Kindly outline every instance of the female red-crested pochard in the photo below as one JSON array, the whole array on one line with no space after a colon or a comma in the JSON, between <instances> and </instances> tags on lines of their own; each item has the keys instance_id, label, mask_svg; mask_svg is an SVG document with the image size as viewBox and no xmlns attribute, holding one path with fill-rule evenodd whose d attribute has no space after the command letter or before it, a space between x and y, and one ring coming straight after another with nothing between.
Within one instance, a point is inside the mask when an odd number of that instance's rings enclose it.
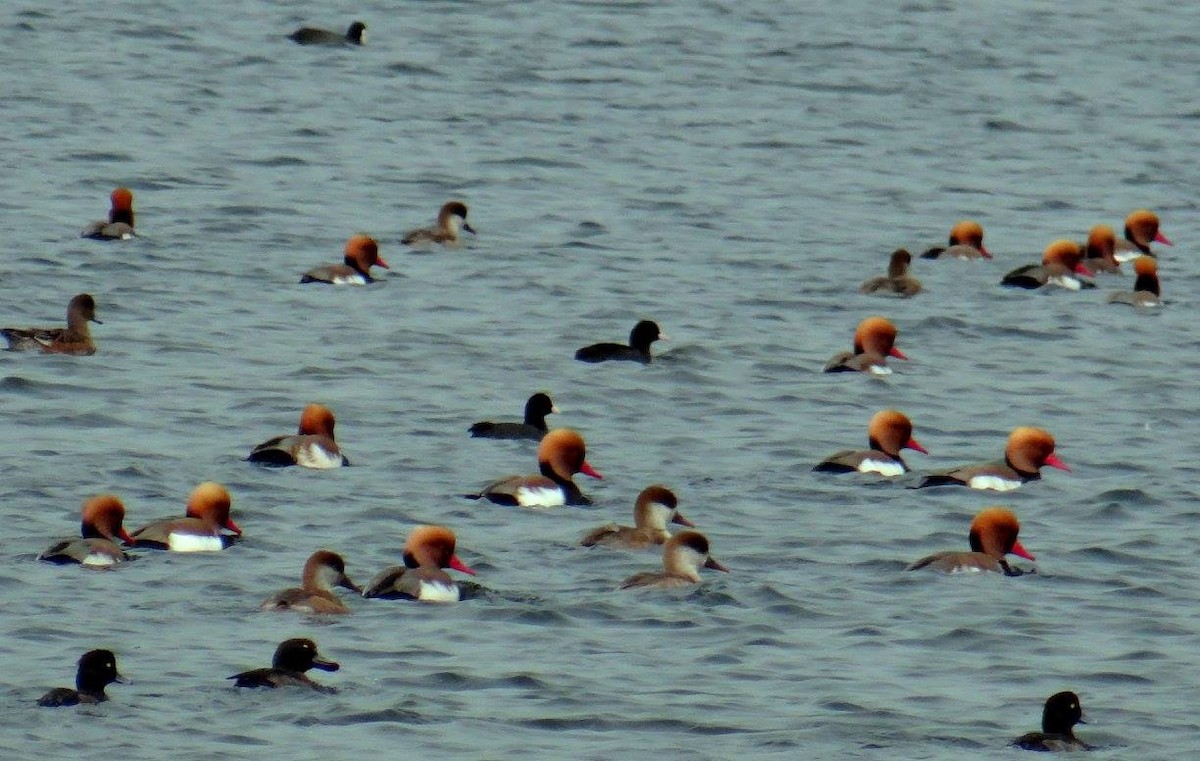
<instances>
[{"instance_id":1,"label":"female red-crested pochard","mask_svg":"<svg viewBox=\"0 0 1200 761\"><path fill-rule=\"evenodd\" d=\"M1005 507L989 507L980 511L972 521L969 532L970 552L958 551L941 552L921 559L908 566L906 570L917 570L927 568L944 572L981 571L999 572L1008 575L1022 575L1023 571L1010 567L1004 556L1010 553L1032 561L1036 559L1018 541L1019 523L1014 513Z\"/></svg>"},{"instance_id":2,"label":"female red-crested pochard","mask_svg":"<svg viewBox=\"0 0 1200 761\"><path fill-rule=\"evenodd\" d=\"M309 678L305 672L314 668L325 671L333 672L339 670L340 664L321 657L313 640L306 638L294 638L283 642L276 648L272 662L272 667L249 670L229 677L240 688L275 688L291 686L307 687L319 692L328 693L336 693L336 688L321 685Z\"/></svg>"},{"instance_id":3,"label":"female red-crested pochard","mask_svg":"<svg viewBox=\"0 0 1200 761\"><path fill-rule=\"evenodd\" d=\"M350 25L345 34L318 28L301 27L286 37L301 45L328 45L332 46L355 45L361 45L365 43L365 31L367 26L358 20Z\"/></svg>"},{"instance_id":4,"label":"female red-crested pochard","mask_svg":"<svg viewBox=\"0 0 1200 761\"><path fill-rule=\"evenodd\" d=\"M1085 254L1083 261L1087 269L1097 273L1120 273L1120 263L1115 256L1116 237L1112 227L1100 223L1090 229L1084 248Z\"/></svg>"},{"instance_id":5,"label":"female red-crested pochard","mask_svg":"<svg viewBox=\"0 0 1200 761\"><path fill-rule=\"evenodd\" d=\"M583 547L599 545L632 549L642 549L663 544L671 537L667 527L668 521L688 527L696 526L678 511L678 501L676 495L667 487L655 484L647 487L640 492L635 502L634 515L635 527L624 526L613 523L594 529L584 536L580 543Z\"/></svg>"},{"instance_id":6,"label":"female red-crested pochard","mask_svg":"<svg viewBox=\"0 0 1200 761\"><path fill-rule=\"evenodd\" d=\"M545 419L546 415L560 412L547 393L538 392L530 396L525 405L523 422L503 422L481 421L474 424L468 429L472 437L504 439L523 439L540 440L549 430Z\"/></svg>"},{"instance_id":7,"label":"female red-crested pochard","mask_svg":"<svg viewBox=\"0 0 1200 761\"><path fill-rule=\"evenodd\" d=\"M125 683L125 679L118 673L114 652L104 649L96 649L84 653L78 663L75 689L62 687L54 688L38 699L37 705L43 707L60 707L103 702L109 700L104 690L109 683Z\"/></svg>"},{"instance_id":8,"label":"female red-crested pochard","mask_svg":"<svg viewBox=\"0 0 1200 761\"><path fill-rule=\"evenodd\" d=\"M309 557L303 567L301 586L286 589L276 593L262 603L261 608L268 611L289 610L307 614L336 614L349 613L350 609L333 593L333 587L341 587L354 591L357 595L363 591L345 574L345 560L338 554L328 550L318 550Z\"/></svg>"},{"instance_id":9,"label":"female red-crested pochard","mask_svg":"<svg viewBox=\"0 0 1200 761\"><path fill-rule=\"evenodd\" d=\"M256 446L246 460L266 466L283 467L294 465L316 469L336 468L349 465L349 461L341 452L334 438L335 419L331 410L323 405L314 403L306 406L301 415L297 434L276 437Z\"/></svg>"},{"instance_id":10,"label":"female red-crested pochard","mask_svg":"<svg viewBox=\"0 0 1200 761\"><path fill-rule=\"evenodd\" d=\"M1011 432L1007 441L1003 460L963 466L948 470L927 474L914 488L945 485L960 485L983 490L1008 491L1018 488L1025 482L1040 479L1040 468L1047 466L1070 472L1071 468L1055 454L1055 440L1049 432L1036 427L1018 427Z\"/></svg>"},{"instance_id":11,"label":"female red-crested pochard","mask_svg":"<svg viewBox=\"0 0 1200 761\"><path fill-rule=\"evenodd\" d=\"M566 505L589 505L592 501L582 493L573 481L574 474L581 473L597 479L603 478L586 460L586 448L583 437L572 429L553 429L544 436L539 446L538 455L540 475L511 476L494 481L485 486L480 493L465 495L473 499L485 498L496 504L527 507L552 507Z\"/></svg>"},{"instance_id":12,"label":"female red-crested pochard","mask_svg":"<svg viewBox=\"0 0 1200 761\"><path fill-rule=\"evenodd\" d=\"M1150 247L1151 242L1170 246L1174 245L1159 229L1159 218L1153 211L1142 209L1131 212L1126 218L1124 228L1124 239L1117 241L1115 255L1118 261L1129 261L1140 255L1155 256Z\"/></svg>"},{"instance_id":13,"label":"female red-crested pochard","mask_svg":"<svg viewBox=\"0 0 1200 761\"><path fill-rule=\"evenodd\" d=\"M477 233L467 221L468 207L462 201L451 201L444 204L438 212L436 226L432 228L422 228L410 230L404 233L400 243L404 245L411 245L431 243L455 245L460 242L460 230L468 232L473 235Z\"/></svg>"},{"instance_id":14,"label":"female red-crested pochard","mask_svg":"<svg viewBox=\"0 0 1200 761\"><path fill-rule=\"evenodd\" d=\"M1077 723L1086 723L1079 698L1074 692L1065 691L1049 696L1044 705L1041 732L1029 732L1014 740L1012 745L1026 750L1037 751L1085 751L1095 749L1075 736L1073 728Z\"/></svg>"},{"instance_id":15,"label":"female red-crested pochard","mask_svg":"<svg viewBox=\"0 0 1200 761\"><path fill-rule=\"evenodd\" d=\"M98 495L87 500L83 504L81 522L81 537L66 539L57 542L38 555L37 560L60 564L79 564L91 567L108 567L131 559L116 543L118 539L130 546L136 542L123 527L125 508L120 499L113 495Z\"/></svg>"},{"instance_id":16,"label":"female red-crested pochard","mask_svg":"<svg viewBox=\"0 0 1200 761\"><path fill-rule=\"evenodd\" d=\"M950 233L947 247L933 247L923 253L921 258L931 259L946 258L969 259L992 259L991 255L983 245L984 230L980 224L972 220L962 220L955 224Z\"/></svg>"},{"instance_id":17,"label":"female red-crested pochard","mask_svg":"<svg viewBox=\"0 0 1200 761\"><path fill-rule=\"evenodd\" d=\"M1076 242L1060 238L1045 247L1041 264L1025 265L1006 274L1000 284L1004 286L1034 289L1047 285L1054 285L1070 290L1076 290L1095 287L1092 282L1075 277L1076 274L1091 276L1095 274L1083 264L1083 248Z\"/></svg>"},{"instance_id":18,"label":"female red-crested pochard","mask_svg":"<svg viewBox=\"0 0 1200 761\"><path fill-rule=\"evenodd\" d=\"M908 471L908 467L901 457L900 451L906 448L928 454L927 450L912 437L912 423L907 416L897 410L883 410L876 413L868 424L869 450L846 450L837 452L816 465L812 470L820 472L843 473L849 472L876 473L885 476L898 476Z\"/></svg>"},{"instance_id":19,"label":"female red-crested pochard","mask_svg":"<svg viewBox=\"0 0 1200 761\"><path fill-rule=\"evenodd\" d=\"M464 589L442 569L449 568L474 576L475 572L455 555L456 537L450 529L442 526L425 525L414 528L404 545L402 566L388 567L372 578L361 594L368 598L405 599L426 602L456 602L464 598Z\"/></svg>"},{"instance_id":20,"label":"female red-crested pochard","mask_svg":"<svg viewBox=\"0 0 1200 761\"><path fill-rule=\"evenodd\" d=\"M870 317L863 320L855 330L853 351L840 353L831 358L822 371L827 373L848 372L867 372L879 375L886 375L892 372L886 365L886 358L889 356L907 360L906 356L893 346L898 332L896 326L888 319L881 317Z\"/></svg>"},{"instance_id":21,"label":"female red-crested pochard","mask_svg":"<svg viewBox=\"0 0 1200 761\"><path fill-rule=\"evenodd\" d=\"M102 240L122 240L132 238L136 234L134 228L133 194L128 188L120 187L111 192L111 206L107 221L102 220L90 223L81 233L81 237Z\"/></svg>"},{"instance_id":22,"label":"female red-crested pochard","mask_svg":"<svg viewBox=\"0 0 1200 761\"><path fill-rule=\"evenodd\" d=\"M1143 308L1156 307L1161 305L1159 280L1157 274L1157 262L1155 258L1148 256L1142 256L1134 260L1135 282L1132 292L1115 292L1108 295L1107 302L1112 303L1119 303L1132 305L1136 308Z\"/></svg>"},{"instance_id":23,"label":"female red-crested pochard","mask_svg":"<svg viewBox=\"0 0 1200 761\"><path fill-rule=\"evenodd\" d=\"M375 265L391 269L379 254L377 242L370 236L363 234L357 234L349 238L345 246L343 263L319 266L308 271L301 278L300 283L320 283L338 285L363 285L374 282L374 278L370 275L370 268Z\"/></svg>"},{"instance_id":24,"label":"female red-crested pochard","mask_svg":"<svg viewBox=\"0 0 1200 761\"><path fill-rule=\"evenodd\" d=\"M189 496L185 517L161 519L146 525L133 532L132 536L140 547L186 552L220 551L235 541L243 532L230 516L231 497L226 488L216 482L204 482L197 486ZM221 534L222 528L233 532L233 536Z\"/></svg>"},{"instance_id":25,"label":"female red-crested pochard","mask_svg":"<svg viewBox=\"0 0 1200 761\"><path fill-rule=\"evenodd\" d=\"M698 531L686 530L675 534L663 544L663 571L643 572L634 575L623 581L619 589L642 588L649 587L665 589L697 584L701 582L700 569L705 568L726 572L730 571L710 555L709 543L706 537Z\"/></svg>"},{"instance_id":26,"label":"female red-crested pochard","mask_svg":"<svg viewBox=\"0 0 1200 761\"><path fill-rule=\"evenodd\" d=\"M578 349L574 355L576 360L591 363L597 363L607 361L633 361L648 365L651 361L650 346L654 341L667 339L656 322L646 320L642 320L637 323L631 331L628 345L610 342L597 343Z\"/></svg>"},{"instance_id":27,"label":"female red-crested pochard","mask_svg":"<svg viewBox=\"0 0 1200 761\"><path fill-rule=\"evenodd\" d=\"M0 328L0 334L8 343L9 350L17 351L32 350L48 353L75 355L93 355L96 351L87 322L103 323L96 317L96 302L90 294L83 293L72 297L67 306L67 328Z\"/></svg>"},{"instance_id":28,"label":"female red-crested pochard","mask_svg":"<svg viewBox=\"0 0 1200 761\"><path fill-rule=\"evenodd\" d=\"M910 297L920 292L922 288L920 281L908 275L908 271L912 260L911 254L906 249L898 249L892 253L888 268L887 275L869 279L862 283L859 290L864 294L894 295L902 297Z\"/></svg>"}]
</instances>

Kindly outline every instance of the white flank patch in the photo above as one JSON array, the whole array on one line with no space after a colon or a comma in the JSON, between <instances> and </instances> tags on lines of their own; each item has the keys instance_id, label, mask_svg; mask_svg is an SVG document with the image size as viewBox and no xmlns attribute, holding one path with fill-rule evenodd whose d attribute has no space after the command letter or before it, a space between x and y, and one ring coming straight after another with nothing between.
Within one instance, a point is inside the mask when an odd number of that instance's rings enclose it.
<instances>
[{"instance_id":1,"label":"white flank patch","mask_svg":"<svg viewBox=\"0 0 1200 761\"><path fill-rule=\"evenodd\" d=\"M1144 254L1139 250L1134 250L1115 253L1115 257L1118 262L1126 262L1131 261Z\"/></svg>"},{"instance_id":2,"label":"white flank patch","mask_svg":"<svg viewBox=\"0 0 1200 761\"><path fill-rule=\"evenodd\" d=\"M458 602L460 598L458 589L456 585L433 582L421 582L418 600L426 602L436 602L440 603L453 602Z\"/></svg>"},{"instance_id":3,"label":"white flank patch","mask_svg":"<svg viewBox=\"0 0 1200 761\"><path fill-rule=\"evenodd\" d=\"M905 471L904 466L893 460L886 460L864 459L858 467L859 472L870 473L878 473L885 476L895 476L902 475Z\"/></svg>"},{"instance_id":4,"label":"white flank patch","mask_svg":"<svg viewBox=\"0 0 1200 761\"><path fill-rule=\"evenodd\" d=\"M224 549L224 544L219 536L207 535L199 535L186 533L174 532L168 536L168 547L170 551L185 552L212 552Z\"/></svg>"},{"instance_id":5,"label":"white flank patch","mask_svg":"<svg viewBox=\"0 0 1200 761\"><path fill-rule=\"evenodd\" d=\"M981 573L985 570L975 565L959 565L948 571L955 574L962 573Z\"/></svg>"},{"instance_id":6,"label":"white flank patch","mask_svg":"<svg viewBox=\"0 0 1200 761\"><path fill-rule=\"evenodd\" d=\"M121 235L121 239L124 240L128 240L133 238L134 237L132 233L130 233L126 232Z\"/></svg>"},{"instance_id":7,"label":"white flank patch","mask_svg":"<svg viewBox=\"0 0 1200 761\"><path fill-rule=\"evenodd\" d=\"M870 365L867 371L875 375L889 375L893 373L892 369L884 365Z\"/></svg>"},{"instance_id":8,"label":"white flank patch","mask_svg":"<svg viewBox=\"0 0 1200 761\"><path fill-rule=\"evenodd\" d=\"M566 503L564 492L560 487L519 487L516 492L516 498L519 505L525 507L550 507L561 506Z\"/></svg>"},{"instance_id":9,"label":"white flank patch","mask_svg":"<svg viewBox=\"0 0 1200 761\"><path fill-rule=\"evenodd\" d=\"M1002 477L989 475L973 476L968 482L968 486L975 489L986 490L991 490L1003 492L1017 489L1022 485L1022 481L1007 479Z\"/></svg>"},{"instance_id":10,"label":"white flank patch","mask_svg":"<svg viewBox=\"0 0 1200 761\"><path fill-rule=\"evenodd\" d=\"M310 442L301 446L296 454L296 461L299 466L317 469L325 469L341 467L343 463L342 456L328 451L318 444Z\"/></svg>"},{"instance_id":11,"label":"white flank patch","mask_svg":"<svg viewBox=\"0 0 1200 761\"><path fill-rule=\"evenodd\" d=\"M1067 276L1055 276L1048 278L1047 283L1061 287L1068 290L1082 290L1082 285L1081 281L1073 277Z\"/></svg>"},{"instance_id":12,"label":"white flank patch","mask_svg":"<svg viewBox=\"0 0 1200 761\"><path fill-rule=\"evenodd\" d=\"M332 280L332 284L365 285L367 281L360 273L355 273L352 275L342 275L334 276Z\"/></svg>"},{"instance_id":13,"label":"white flank patch","mask_svg":"<svg viewBox=\"0 0 1200 761\"><path fill-rule=\"evenodd\" d=\"M92 566L111 566L116 564L116 560L109 554L92 552L88 554L82 562L83 565Z\"/></svg>"}]
</instances>

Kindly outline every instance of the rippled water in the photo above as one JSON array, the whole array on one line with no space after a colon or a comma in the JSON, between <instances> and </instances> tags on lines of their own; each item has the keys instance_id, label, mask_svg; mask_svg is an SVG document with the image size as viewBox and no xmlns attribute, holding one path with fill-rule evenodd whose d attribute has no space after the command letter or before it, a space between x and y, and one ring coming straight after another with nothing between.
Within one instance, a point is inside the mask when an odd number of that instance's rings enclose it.
<instances>
[{"instance_id":1,"label":"rippled water","mask_svg":"<svg viewBox=\"0 0 1200 761\"><path fill-rule=\"evenodd\" d=\"M0 506L7 531L0 577L5 752L14 757L336 758L396 752L461 757L923 758L1021 757L1004 743L1037 725L1045 696L1073 688L1092 722L1079 732L1109 758L1192 758L1196 752L1197 595L1196 284L1197 37L1187 4L1102 2L1079 8L1034 2L795 3L449 2L313 5L69 1L44 11L26 3L1 9L5 170L0 198L9 238L0 276L2 324L54 323L73 293L93 292L102 318L94 358L3 355L0 376L6 424ZM351 599L354 615L326 622L257 612L262 597L295 581L304 558L319 546L343 552L356 581L397 560L405 534L420 521L449 524L491 596L447 608ZM995 457L1015 425L1044 425L1073 469L1002 497L812 474L809 467L833 450L865 443L866 419L884 405L907 411L930 454L908 458L918 471ZM198 481L227 483L247 541L217 557L151 555L110 574L34 563L51 539L76 532L81 500L106 490L123 496L130 526L177 511ZM1002 291L995 283L1056 237L1077 237L1138 207L1156 208L1175 247L1161 251L1165 309L1146 315L1103 303L1103 290L1130 287L1132 275L1100 277L1100 291L1040 293ZM582 430L604 481L584 484L596 507L530 514L459 499L492 477L535 469L532 444L467 439L470 422L518 414L527 395L542 388L565 410L550 421ZM730 572L689 593L618 593L622 578L660 563L657 555L574 548L585 529L630 515L634 495L651 482L670 484ZM997 501L1014 507L1040 573L1018 579L904 574L911 559L963 546L971 515ZM254 443L292 429L302 405L319 399L337 412L339 439L356 467L334 472L260 470L240 461ZM993 263L917 262L926 293L902 302L856 294L898 245L920 250L968 215L985 225ZM317 676L340 694L236 694L223 677L267 662L277 641L312 635L343 670ZM820 374L864 315L891 316L910 361L885 380ZM33 707L44 689L71 681L79 653L110 646L133 684L111 686L107 705L51 712ZM305 268L335 259L355 231L376 235L393 269L369 289L320 289L295 284ZM479 236L459 251L407 254L396 241L451 197L468 201ZM671 337L650 367L577 364L575 347L624 337L638 318L656 319ZM134 188L141 239L117 245L77 239L118 183ZM342 29L356 17L370 25L364 49L302 49L282 37L303 22Z\"/></svg>"}]
</instances>

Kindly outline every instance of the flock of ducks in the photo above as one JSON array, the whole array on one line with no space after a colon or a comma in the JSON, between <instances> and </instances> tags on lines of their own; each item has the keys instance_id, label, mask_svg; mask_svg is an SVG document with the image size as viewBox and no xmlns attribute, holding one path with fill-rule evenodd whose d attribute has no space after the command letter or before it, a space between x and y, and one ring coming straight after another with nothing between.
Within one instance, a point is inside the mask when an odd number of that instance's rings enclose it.
<instances>
[{"instance_id":1,"label":"flock of ducks","mask_svg":"<svg viewBox=\"0 0 1200 761\"><path fill-rule=\"evenodd\" d=\"M334 590L341 587L363 597L447 603L465 599L482 587L453 579L445 569L476 575L456 554L456 535L445 526L416 526L405 541L401 564L383 569L362 588L349 578L341 555L318 549L304 563L300 586L278 591L261 604L263 610L288 610L310 615L345 614L351 610ZM185 516L156 520L128 533L124 527L125 507L115 495L97 495L83 503L80 536L59 540L37 556L40 561L108 568L132 558L120 545L180 552L220 551L241 538L242 530L231 517L232 499L224 486L208 481L197 486L187 501ZM1094 273L1120 273L1120 263L1134 259L1134 290L1110 294L1109 301L1145 308L1161 305L1153 243L1169 244L1153 211L1137 210L1127 217L1122 240L1106 224L1094 227L1083 244L1063 239L1047 245L1041 261L1012 270L1000 280L1003 286L1026 288L1057 286L1073 290L1092 288ZM576 474L602 478L587 461L584 438L573 429L549 429L545 416L559 412L548 395L540 392L528 398L522 422L480 421L469 428L471 437L538 440L538 473L498 478L467 497L504 505L535 508L591 504L573 480ZM663 570L634 573L619 588L683 588L700 583L702 569L729 571L710 553L710 543L679 510L677 496L659 484L646 487L635 500L633 526L610 524L588 531L579 544L637 550L662 546ZM1041 467L1071 470L1055 453L1055 438L1040 428L1020 427L1010 433L1001 459L924 474L911 488L951 485L1003 492L1040 478ZM993 505L977 513L968 530L969 551L943 551L914 561L907 570L984 571L1016 576L1026 572L1007 563L1008 554L1034 561L1018 539L1020 525L1012 509ZM928 452L912 435L912 422L898 410L881 410L868 421L868 449L835 452L812 469L828 473L858 472L898 478L910 471L900 451ZM325 405L310 404L302 411L297 433L274 437L253 448L247 459L254 464L324 469L350 465L334 438L335 416ZM89 323L98 323L95 298L85 292L69 299L66 327L0 329L11 350L76 355L95 354ZM321 657L313 640L301 637L280 643L270 666L229 676L238 687L300 686L331 693L306 675L312 669L336 671L340 665ZM889 319L871 316L857 325L851 350L831 357L823 371L889 374L887 358L908 359L894 344L899 331ZM1028 750L1085 750L1091 747L1074 736L1073 726L1083 721L1079 697L1062 691L1045 701L1041 731L1020 736L1013 744ZM41 707L104 701L106 685L123 682L111 650L91 650L79 659L75 688L54 688L37 701ZM359 233L347 241L342 262L314 267L301 275L300 284L368 285L373 267L389 268L373 238ZM627 361L650 364L650 344L666 338L656 323L643 319L632 328L628 344L600 343L578 349L574 358L582 362ZM402 245L456 245L462 232L474 234L464 202L450 201L441 206L435 226L405 232ZM119 187L111 193L109 217L86 226L81 236L101 240L125 240L136 236L132 191ZM980 224L967 219L953 226L946 246L925 250L921 259L991 259ZM863 282L862 293L910 297L921 293L922 284L908 273L914 257L900 248L891 255L886 275ZM362 45L366 25L355 21L344 34L305 27L288 36L298 44ZM672 536L668 523L686 527Z\"/></svg>"}]
</instances>

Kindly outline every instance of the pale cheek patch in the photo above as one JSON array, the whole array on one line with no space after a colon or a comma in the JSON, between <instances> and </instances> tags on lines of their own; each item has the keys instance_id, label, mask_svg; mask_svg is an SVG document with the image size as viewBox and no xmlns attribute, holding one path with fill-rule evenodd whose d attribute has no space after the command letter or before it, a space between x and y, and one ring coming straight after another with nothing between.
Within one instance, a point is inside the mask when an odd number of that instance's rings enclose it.
<instances>
[{"instance_id":1,"label":"pale cheek patch","mask_svg":"<svg viewBox=\"0 0 1200 761\"><path fill-rule=\"evenodd\" d=\"M898 462L891 460L864 459L858 467L858 471L866 473L878 473L885 476L895 476L902 475L905 471L905 467Z\"/></svg>"},{"instance_id":2,"label":"pale cheek patch","mask_svg":"<svg viewBox=\"0 0 1200 761\"><path fill-rule=\"evenodd\" d=\"M209 536L181 533L171 533L168 538L168 547L171 551L184 552L211 552L223 550L224 546L220 538L216 536Z\"/></svg>"},{"instance_id":3,"label":"pale cheek patch","mask_svg":"<svg viewBox=\"0 0 1200 761\"><path fill-rule=\"evenodd\" d=\"M1020 487L1023 482L1020 481L1008 479L997 476L974 476L968 482L968 486L975 489L986 490L992 490L1002 492L1014 490Z\"/></svg>"},{"instance_id":4,"label":"pale cheek patch","mask_svg":"<svg viewBox=\"0 0 1200 761\"><path fill-rule=\"evenodd\" d=\"M456 585L431 582L421 582L418 600L426 602L436 602L443 603L460 601L459 591Z\"/></svg>"},{"instance_id":5,"label":"pale cheek patch","mask_svg":"<svg viewBox=\"0 0 1200 761\"><path fill-rule=\"evenodd\" d=\"M516 496L519 505L525 507L550 507L561 506L565 504L565 497L561 488L555 487L521 487L517 489Z\"/></svg>"},{"instance_id":6,"label":"pale cheek patch","mask_svg":"<svg viewBox=\"0 0 1200 761\"><path fill-rule=\"evenodd\" d=\"M296 456L296 463L301 466L316 469L325 469L341 467L343 463L340 453L332 453L317 444L311 443L300 446Z\"/></svg>"}]
</instances>

